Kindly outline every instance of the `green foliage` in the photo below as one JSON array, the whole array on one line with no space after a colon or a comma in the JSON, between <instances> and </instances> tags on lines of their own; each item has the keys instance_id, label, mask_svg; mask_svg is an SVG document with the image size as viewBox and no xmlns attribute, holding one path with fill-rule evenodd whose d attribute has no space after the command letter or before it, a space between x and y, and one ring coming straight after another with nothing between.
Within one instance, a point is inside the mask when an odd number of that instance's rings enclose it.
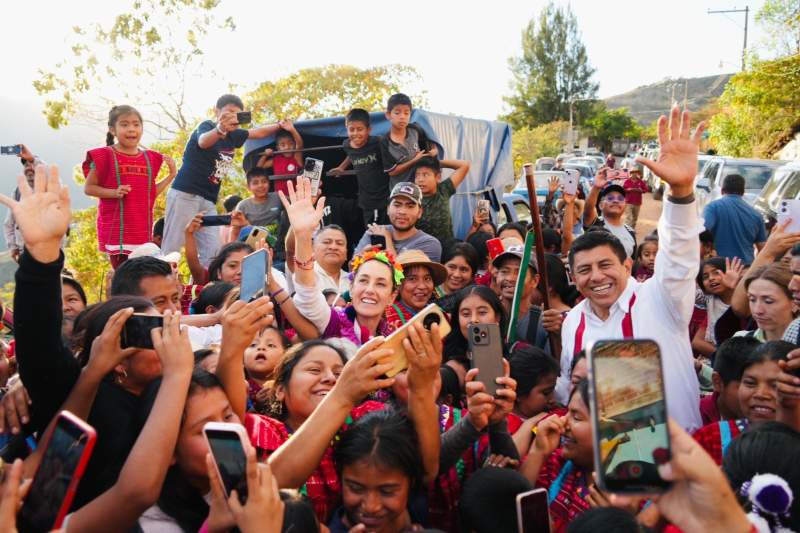
<instances>
[{"instance_id":1,"label":"green foliage","mask_svg":"<svg viewBox=\"0 0 800 533\"><path fill-rule=\"evenodd\" d=\"M539 157L556 157L560 152L570 124L562 121L545 124L531 128L524 128L514 131L512 142L512 155L515 169L521 168L524 163L534 163Z\"/></svg>"},{"instance_id":2,"label":"green foliage","mask_svg":"<svg viewBox=\"0 0 800 533\"><path fill-rule=\"evenodd\" d=\"M185 78L202 68L203 40L214 30L229 31L234 29L233 21L219 9L220 0L137 0L125 7L108 26L96 23L74 28L68 47L70 54L53 66L39 69L39 78L32 83L36 91L46 98L44 113L50 126L56 128L66 125L78 111L91 114L91 106L83 105L81 98L89 93L136 102L149 102L154 94L167 94L153 105L153 112L145 113L147 119L168 134L174 134L189 127L190 121L183 113ZM170 107L164 101L173 102Z\"/></svg>"},{"instance_id":3,"label":"green foliage","mask_svg":"<svg viewBox=\"0 0 800 533\"><path fill-rule=\"evenodd\" d=\"M781 55L787 55L800 54L800 3L796 0L766 0L756 15L756 21L764 29L766 44L774 51Z\"/></svg>"},{"instance_id":4,"label":"green foliage","mask_svg":"<svg viewBox=\"0 0 800 533\"><path fill-rule=\"evenodd\" d=\"M65 266L82 285L86 292L89 302L95 302L100 301L105 293L105 287L106 277L111 268L107 257L98 250L98 244L96 228L97 206L73 212L70 234L65 252L66 258Z\"/></svg>"},{"instance_id":5,"label":"green foliage","mask_svg":"<svg viewBox=\"0 0 800 533\"><path fill-rule=\"evenodd\" d=\"M328 65L326 66L302 69L290 75L275 81L266 81L245 96L244 101L253 110L255 121L263 123L288 118L293 120L340 116L353 107L361 107L371 112L384 109L389 96L398 92L402 92L422 79L414 68L401 65L386 65L363 69L347 65ZM411 96L414 107L425 107L427 103L425 92Z\"/></svg>"},{"instance_id":6,"label":"green foliage","mask_svg":"<svg viewBox=\"0 0 800 533\"><path fill-rule=\"evenodd\" d=\"M511 123L514 128L531 127L559 120L569 120L569 101L576 101L573 109L583 115L592 104L575 100L595 99L598 85L591 80L595 71L589 64L586 49L581 40L576 17L569 6L558 7L551 1L542 11L537 20L531 19L522 35L522 56L509 59L509 65L514 78L511 86L514 94L503 99L511 109L509 113L501 118Z\"/></svg>"},{"instance_id":7,"label":"green foliage","mask_svg":"<svg viewBox=\"0 0 800 533\"><path fill-rule=\"evenodd\" d=\"M604 104L598 104L591 116L584 125L588 132L602 148L605 152L611 148L612 139L639 139L642 135L642 129L635 120L628 112L627 108L620 108L612 110L608 110Z\"/></svg>"},{"instance_id":8,"label":"green foliage","mask_svg":"<svg viewBox=\"0 0 800 533\"><path fill-rule=\"evenodd\" d=\"M721 154L737 157L769 157L781 148L800 124L800 85L797 81L800 77L800 54L772 61L755 62L750 70L737 74L730 80L718 102L721 111L712 117L709 131L711 140Z\"/></svg>"}]
</instances>

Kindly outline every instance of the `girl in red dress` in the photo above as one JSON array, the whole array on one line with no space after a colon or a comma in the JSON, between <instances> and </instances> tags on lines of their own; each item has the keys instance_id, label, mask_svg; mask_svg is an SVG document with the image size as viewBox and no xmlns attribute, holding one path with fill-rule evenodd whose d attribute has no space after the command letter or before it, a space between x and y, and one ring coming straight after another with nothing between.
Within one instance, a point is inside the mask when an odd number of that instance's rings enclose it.
<instances>
[{"instance_id":1,"label":"girl in red dress","mask_svg":"<svg viewBox=\"0 0 800 533\"><path fill-rule=\"evenodd\" d=\"M89 150L82 167L86 180L84 191L87 195L99 198L97 221L97 235L100 252L107 253L114 269L123 262L134 248L152 240L153 208L156 197L164 191L176 175L176 166L171 158L154 151L139 148L143 130L142 115L130 105L114 106L109 113L107 141L107 146ZM163 162L169 167L169 175L159 182L155 181Z\"/></svg>"}]
</instances>

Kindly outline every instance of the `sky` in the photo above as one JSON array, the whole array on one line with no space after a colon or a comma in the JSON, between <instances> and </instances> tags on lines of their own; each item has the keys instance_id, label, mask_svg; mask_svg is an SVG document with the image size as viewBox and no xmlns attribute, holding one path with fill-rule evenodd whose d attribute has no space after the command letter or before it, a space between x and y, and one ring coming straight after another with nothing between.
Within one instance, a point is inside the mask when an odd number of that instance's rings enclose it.
<instances>
[{"instance_id":1,"label":"sky","mask_svg":"<svg viewBox=\"0 0 800 533\"><path fill-rule=\"evenodd\" d=\"M278 79L302 68L338 63L365 67L396 63L416 67L423 82L407 92L427 91L428 110L491 120L504 112L503 96L510 94L508 58L520 54L522 28L547 4L545 0L502 0L491 2L472 0L404 0L400 3L377 0L258 2L251 0L221 0L220 14L233 16L237 27L234 33L213 34L205 48L205 63L215 71L187 83L188 115L198 117L206 113L219 95L233 89L241 94L255 88L261 81ZM569 3L575 13L602 98L669 78L704 76L739 70L741 58L743 15L707 15L706 10L745 7L730 0L608 0L575 0ZM104 143L103 123L74 124L57 132L48 127L41 113L43 101L31 87L39 68L48 68L71 54L66 44L72 27L97 22L109 24L118 13L126 11L133 0L72 0L68 2L26 0L24 12L43 16L8 16L0 18L0 45L3 52L0 97L0 145L34 141L36 153L68 170L81 161L88 148ZM10 191L19 168L17 158L0 157L0 191ZM762 38L753 16L764 0L751 1L750 44ZM71 182L75 206L86 207L91 201ZM163 22L182 31L179 19Z\"/></svg>"}]
</instances>

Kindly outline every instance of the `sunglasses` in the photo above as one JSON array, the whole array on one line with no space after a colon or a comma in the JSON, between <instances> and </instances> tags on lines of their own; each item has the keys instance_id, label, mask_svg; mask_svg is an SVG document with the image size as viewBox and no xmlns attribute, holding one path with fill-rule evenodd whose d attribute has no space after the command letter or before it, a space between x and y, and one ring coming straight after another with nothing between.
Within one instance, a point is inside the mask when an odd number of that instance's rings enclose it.
<instances>
[{"instance_id":1,"label":"sunglasses","mask_svg":"<svg viewBox=\"0 0 800 533\"><path fill-rule=\"evenodd\" d=\"M625 197L621 195L606 195L603 200L610 202L621 203L625 201Z\"/></svg>"}]
</instances>

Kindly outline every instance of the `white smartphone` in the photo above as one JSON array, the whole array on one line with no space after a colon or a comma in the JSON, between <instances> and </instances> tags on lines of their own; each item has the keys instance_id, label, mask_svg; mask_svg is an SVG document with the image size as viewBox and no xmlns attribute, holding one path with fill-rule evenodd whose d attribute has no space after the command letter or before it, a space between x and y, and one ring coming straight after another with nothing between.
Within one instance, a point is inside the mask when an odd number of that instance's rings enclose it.
<instances>
[{"instance_id":1,"label":"white smartphone","mask_svg":"<svg viewBox=\"0 0 800 533\"><path fill-rule=\"evenodd\" d=\"M577 171L571 169L567 169L560 177L560 185L562 186L565 193L571 195L576 195L579 180L579 176Z\"/></svg>"},{"instance_id":2,"label":"white smartphone","mask_svg":"<svg viewBox=\"0 0 800 533\"><path fill-rule=\"evenodd\" d=\"M209 422L203 426L203 433L213 458L216 470L222 482L226 497L235 489L242 503L246 502L247 494L247 483L246 468L247 462L245 448L248 438L244 427L240 424Z\"/></svg>"},{"instance_id":3,"label":"white smartphone","mask_svg":"<svg viewBox=\"0 0 800 533\"><path fill-rule=\"evenodd\" d=\"M516 506L518 529L519 533L550 533L549 513L546 489L541 488L521 493L516 496Z\"/></svg>"},{"instance_id":4,"label":"white smartphone","mask_svg":"<svg viewBox=\"0 0 800 533\"><path fill-rule=\"evenodd\" d=\"M320 185L323 167L323 161L312 158L306 158L304 165L303 176L311 181L311 192L312 196L316 196L319 192Z\"/></svg>"},{"instance_id":5,"label":"white smartphone","mask_svg":"<svg viewBox=\"0 0 800 533\"><path fill-rule=\"evenodd\" d=\"M386 338L385 343L380 347L383 348L393 349L393 355L388 357L384 362L390 361L394 364L393 368L386 372L387 377L393 377L407 368L408 368L408 361L406 352L402 342L408 335L408 329L418 322L422 323L426 330L430 330L433 323L439 324L439 332L442 339L451 331L450 325L446 317L440 307L436 303L431 303L415 315L399 328Z\"/></svg>"},{"instance_id":6,"label":"white smartphone","mask_svg":"<svg viewBox=\"0 0 800 533\"><path fill-rule=\"evenodd\" d=\"M778 209L777 220L778 225L782 224L788 219L792 219L785 231L789 233L800 232L800 200L796 199L792 199L790 200L782 200Z\"/></svg>"}]
</instances>

